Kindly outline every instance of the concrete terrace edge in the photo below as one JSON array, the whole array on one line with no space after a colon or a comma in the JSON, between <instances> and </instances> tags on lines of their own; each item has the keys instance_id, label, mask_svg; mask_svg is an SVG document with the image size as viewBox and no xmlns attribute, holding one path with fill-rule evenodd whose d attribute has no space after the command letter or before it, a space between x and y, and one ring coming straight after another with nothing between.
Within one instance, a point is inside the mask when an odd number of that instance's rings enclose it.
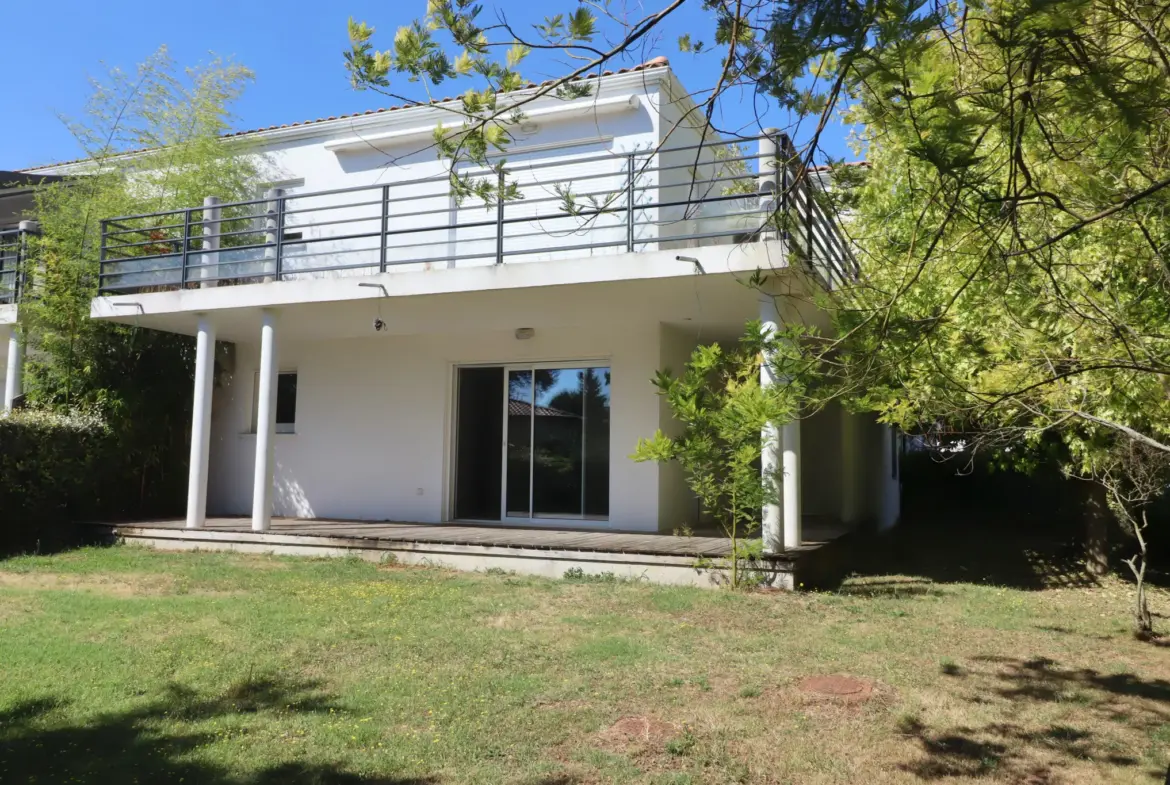
<instances>
[{"instance_id":1,"label":"concrete terrace edge","mask_svg":"<svg viewBox=\"0 0 1170 785\"><path fill-rule=\"evenodd\" d=\"M411 566L431 566L469 572L480 572L496 569L523 575L560 579L568 569L577 568L585 575L598 576L611 575L617 579L657 584L716 588L723 583L722 570L698 566L697 557L500 545L470 545L354 537L333 537L276 534L265 532L231 532L164 528L109 524L86 524L103 533L107 540L171 551L225 551L246 553L319 557L356 557L379 563L392 556L395 563ZM792 560L776 559L750 568L759 573L765 585L790 590L796 587Z\"/></svg>"}]
</instances>

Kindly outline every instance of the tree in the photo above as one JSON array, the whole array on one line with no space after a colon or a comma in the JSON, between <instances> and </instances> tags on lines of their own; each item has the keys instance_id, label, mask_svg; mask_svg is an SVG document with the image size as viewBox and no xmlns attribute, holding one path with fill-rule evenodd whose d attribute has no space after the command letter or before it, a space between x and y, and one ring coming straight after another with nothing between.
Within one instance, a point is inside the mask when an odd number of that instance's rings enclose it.
<instances>
[{"instance_id":1,"label":"tree","mask_svg":"<svg viewBox=\"0 0 1170 785\"><path fill-rule=\"evenodd\" d=\"M776 335L762 333L760 322L749 323L738 344L726 347L715 344L697 347L683 370L676 377L668 370L659 372L653 382L683 429L677 436L668 436L660 430L650 439L640 439L632 457L635 461L677 462L686 474L688 484L708 514L712 515L731 542L730 585L738 588L742 582L742 562L759 552L759 542L748 542L759 535L761 511L765 505L778 502L778 478L761 473L761 434L769 423L784 423L795 417L801 392L800 383L761 385L761 370L767 357L784 350Z\"/></svg>"},{"instance_id":2,"label":"tree","mask_svg":"<svg viewBox=\"0 0 1170 785\"><path fill-rule=\"evenodd\" d=\"M865 405L907 429L927 426L971 434L976 445L1027 460L1026 449L1057 443L1067 472L1097 482L1121 522L1142 542L1140 509L1165 489L1170 452L1170 263L1170 145L1170 32L1164 6L1141 2L1028 2L969 6L962 15L941 21L936 32L900 47L900 56L861 61L850 87L857 100L851 118L862 126L871 168L855 195L856 213L850 225L867 274L838 313L837 345L844 353L835 369L858 390ZM1135 614L1139 633L1150 632L1150 614L1144 606ZM1138 595L1142 606L1145 547L1141 543Z\"/></svg>"},{"instance_id":3,"label":"tree","mask_svg":"<svg viewBox=\"0 0 1170 785\"><path fill-rule=\"evenodd\" d=\"M179 72L163 48L130 74L114 69L104 81L96 81L83 118L66 121L86 159L72 168L68 179L37 191L35 216L42 226L20 315L29 352L27 393L33 406L59 410L90 409L104 417L124 448L119 476L138 489L138 510L149 496L160 502L182 489L189 418L193 348L188 337L89 320L90 299L97 295L101 220L118 216L153 213L201 203L205 195L214 194L229 202L253 198L265 164L263 159L221 138L230 126L229 104L237 98L252 74L243 67L217 60L206 66ZM120 488L127 500L135 496Z\"/></svg>"}]
</instances>

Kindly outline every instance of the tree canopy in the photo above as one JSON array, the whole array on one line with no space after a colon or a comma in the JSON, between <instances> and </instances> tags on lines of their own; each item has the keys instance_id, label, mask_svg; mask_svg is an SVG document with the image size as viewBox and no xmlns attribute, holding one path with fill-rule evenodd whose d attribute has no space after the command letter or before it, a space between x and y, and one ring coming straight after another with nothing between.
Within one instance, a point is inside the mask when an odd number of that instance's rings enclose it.
<instances>
[{"instance_id":1,"label":"tree canopy","mask_svg":"<svg viewBox=\"0 0 1170 785\"><path fill-rule=\"evenodd\" d=\"M825 129L836 121L850 127L867 167L835 168L823 198L838 209L862 265L859 280L822 298L835 323L831 335L802 334L809 408L838 396L908 430L953 433L1021 464L1041 453L1058 456L1070 473L1099 482L1121 518L1140 529L1142 509L1165 488L1170 470L1170 9L1156 0L985 0L978 2L899 0L668 0L633 11L602 0L563 4L534 26L517 25L501 10L466 0L429 0L424 16L401 28L383 51L371 25L351 20L347 68L354 85L402 97L401 80L469 85L433 143L437 155L486 163L489 153L503 153L527 103L548 94L571 99L586 90L577 79L621 62L633 52L706 59L705 82L688 84L704 121L732 143L774 125L796 140L794 189L816 163L833 163L822 150ZM554 78L519 94L523 70L535 57ZM693 13L687 31L669 44L656 37L684 8ZM754 110L747 119L727 107L747 95Z\"/></svg>"}]
</instances>

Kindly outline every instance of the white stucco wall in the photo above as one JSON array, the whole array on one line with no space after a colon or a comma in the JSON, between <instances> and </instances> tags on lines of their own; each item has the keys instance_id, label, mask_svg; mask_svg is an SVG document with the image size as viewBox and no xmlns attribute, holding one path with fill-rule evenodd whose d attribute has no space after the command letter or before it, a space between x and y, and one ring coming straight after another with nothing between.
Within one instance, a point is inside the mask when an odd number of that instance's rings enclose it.
<instances>
[{"instance_id":1,"label":"white stucco wall","mask_svg":"<svg viewBox=\"0 0 1170 785\"><path fill-rule=\"evenodd\" d=\"M421 336L385 336L333 341L284 343L279 346L280 368L298 371L296 433L276 435L275 513L288 516L438 522L448 519L454 367L460 364L502 364L531 361L606 361L611 367L610 527L657 531L660 519L659 466L629 460L638 437L651 435L660 423L659 402L649 381L661 357L658 324L600 327L593 329L541 329L532 340L517 341L511 331ZM209 513L245 514L251 507L255 438L249 431L258 346L237 345L234 371L228 384L214 390Z\"/></svg>"},{"instance_id":2,"label":"white stucco wall","mask_svg":"<svg viewBox=\"0 0 1170 785\"><path fill-rule=\"evenodd\" d=\"M840 413L834 402L821 411L807 416L801 420L801 488L802 510L804 515L835 517L840 515L841 501L840 492L841 484Z\"/></svg>"},{"instance_id":3,"label":"white stucco wall","mask_svg":"<svg viewBox=\"0 0 1170 785\"><path fill-rule=\"evenodd\" d=\"M861 489L862 517L881 531L896 525L900 517L901 487L901 467L894 471L894 457L891 442L897 432L885 425L878 423L872 414L859 415L858 440L858 451L862 476Z\"/></svg>"},{"instance_id":4,"label":"white stucco wall","mask_svg":"<svg viewBox=\"0 0 1170 785\"><path fill-rule=\"evenodd\" d=\"M661 531L670 532L687 527L696 528L701 522L699 504L687 484L685 473L676 462L659 467L659 504ZM674 375L681 373L693 350L699 344L701 336L698 329L689 331L677 327L665 326L661 328L659 360L658 369L668 370ZM673 416L667 400L662 396L657 396L659 421L658 426L667 436L679 436L684 428Z\"/></svg>"}]
</instances>

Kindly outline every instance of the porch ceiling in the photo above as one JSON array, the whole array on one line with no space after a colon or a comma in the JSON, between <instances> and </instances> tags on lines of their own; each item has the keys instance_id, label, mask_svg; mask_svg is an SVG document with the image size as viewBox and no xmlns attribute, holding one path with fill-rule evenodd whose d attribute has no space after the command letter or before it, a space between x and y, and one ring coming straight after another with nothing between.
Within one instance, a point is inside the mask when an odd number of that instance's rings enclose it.
<instances>
[{"instance_id":1,"label":"porch ceiling","mask_svg":"<svg viewBox=\"0 0 1170 785\"><path fill-rule=\"evenodd\" d=\"M133 295L94 300L94 317L182 334L195 334L200 311L193 307L164 311L156 306L159 297L190 304L196 296L208 301L218 299L228 306L206 310L222 340L246 343L258 341L262 308L278 310L283 340L323 340L373 336L375 319L383 323L381 334L436 334L500 330L587 327L599 324L635 324L662 323L702 327L712 338L738 334L744 322L757 317L759 294L747 285L748 271L728 269L725 249L722 270L708 260L705 273L694 272L690 264L668 257L670 275L594 281L418 293L379 288L384 284L401 289L400 279L419 277L433 279L465 271L446 270L314 281L260 284L215 289ZM336 298L305 302L272 302L273 292L294 286L339 292ZM591 260L598 266L612 264L612 258ZM267 302L256 302L256 295L266 295ZM554 262L516 266L533 268Z\"/></svg>"},{"instance_id":2,"label":"porch ceiling","mask_svg":"<svg viewBox=\"0 0 1170 785\"><path fill-rule=\"evenodd\" d=\"M323 340L388 335L433 334L510 330L522 327L540 329L584 327L615 323L644 324L648 323L701 324L714 330L737 329L757 314L757 294L730 274L684 278L551 286L531 289L494 290L280 305L280 335L287 340ZM210 312L220 340L249 343L259 340L262 308L251 306ZM115 321L193 336L197 329L197 313L140 314L126 307L126 314ZM382 321L382 331L374 330L375 319Z\"/></svg>"}]
</instances>

